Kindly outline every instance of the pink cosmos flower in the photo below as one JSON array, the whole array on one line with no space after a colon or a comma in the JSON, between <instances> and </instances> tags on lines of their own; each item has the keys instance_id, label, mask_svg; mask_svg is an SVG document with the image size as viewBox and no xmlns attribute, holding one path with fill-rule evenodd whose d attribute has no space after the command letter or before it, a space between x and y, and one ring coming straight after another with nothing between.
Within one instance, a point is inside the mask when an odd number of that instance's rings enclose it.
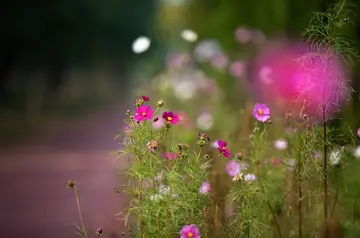
<instances>
[{"instance_id":1,"label":"pink cosmos flower","mask_svg":"<svg viewBox=\"0 0 360 238\"><path fill-rule=\"evenodd\" d=\"M236 29L235 33L235 37L238 42L243 44L249 42L251 40L252 36L252 31L244 27L240 27Z\"/></svg>"},{"instance_id":2,"label":"pink cosmos flower","mask_svg":"<svg viewBox=\"0 0 360 238\"><path fill-rule=\"evenodd\" d=\"M190 130L191 129L193 129L193 125L189 119L188 115L184 112L179 112L178 114L177 112L179 119L179 124L183 125L186 128Z\"/></svg>"},{"instance_id":3,"label":"pink cosmos flower","mask_svg":"<svg viewBox=\"0 0 360 238\"><path fill-rule=\"evenodd\" d=\"M245 176L244 174L244 179L245 181L250 183L251 182L255 180L256 179L256 175L252 174L246 174Z\"/></svg>"},{"instance_id":4,"label":"pink cosmos flower","mask_svg":"<svg viewBox=\"0 0 360 238\"><path fill-rule=\"evenodd\" d=\"M162 154L163 158L164 158L168 160L173 160L177 158L177 154L174 152L165 152Z\"/></svg>"},{"instance_id":5,"label":"pink cosmos flower","mask_svg":"<svg viewBox=\"0 0 360 238\"><path fill-rule=\"evenodd\" d=\"M187 225L183 226L183 227L180 232L180 238L200 238L200 232L196 225L192 224L191 225Z\"/></svg>"},{"instance_id":6,"label":"pink cosmos flower","mask_svg":"<svg viewBox=\"0 0 360 238\"><path fill-rule=\"evenodd\" d=\"M200 187L199 192L205 194L211 192L211 186L209 182L208 181L204 181Z\"/></svg>"},{"instance_id":7,"label":"pink cosmos flower","mask_svg":"<svg viewBox=\"0 0 360 238\"><path fill-rule=\"evenodd\" d=\"M169 54L166 58L166 66L170 69L177 69L183 67L186 63L189 58L190 60L190 58L187 54L175 53L173 54Z\"/></svg>"},{"instance_id":8,"label":"pink cosmos flower","mask_svg":"<svg viewBox=\"0 0 360 238\"><path fill-rule=\"evenodd\" d=\"M170 111L168 112L164 112L162 116L162 118L166 120L169 123L173 124L177 124L179 120L179 116Z\"/></svg>"},{"instance_id":9,"label":"pink cosmos flower","mask_svg":"<svg viewBox=\"0 0 360 238\"><path fill-rule=\"evenodd\" d=\"M358 128L357 133L357 134L360 138L360 128Z\"/></svg>"},{"instance_id":10,"label":"pink cosmos flower","mask_svg":"<svg viewBox=\"0 0 360 238\"><path fill-rule=\"evenodd\" d=\"M142 100L145 101L143 102L150 101L150 98L147 96L142 96Z\"/></svg>"},{"instance_id":11,"label":"pink cosmos flower","mask_svg":"<svg viewBox=\"0 0 360 238\"><path fill-rule=\"evenodd\" d=\"M227 163L226 168L226 170L228 174L228 175L233 177L240 173L241 169L240 165L237 161L233 160L231 160Z\"/></svg>"},{"instance_id":12,"label":"pink cosmos flower","mask_svg":"<svg viewBox=\"0 0 360 238\"><path fill-rule=\"evenodd\" d=\"M270 119L270 109L268 108L266 104L262 104L256 103L253 110L253 116L259 121L264 122Z\"/></svg>"},{"instance_id":13,"label":"pink cosmos flower","mask_svg":"<svg viewBox=\"0 0 360 238\"><path fill-rule=\"evenodd\" d=\"M150 120L152 119L153 111L151 107L147 105L143 105L143 106L138 107L134 116L134 119L140 122L146 120Z\"/></svg>"},{"instance_id":14,"label":"pink cosmos flower","mask_svg":"<svg viewBox=\"0 0 360 238\"><path fill-rule=\"evenodd\" d=\"M219 52L215 54L211 57L211 62L212 66L219 70L223 69L227 66L228 62L228 57L222 53Z\"/></svg>"},{"instance_id":15,"label":"pink cosmos flower","mask_svg":"<svg viewBox=\"0 0 360 238\"><path fill-rule=\"evenodd\" d=\"M244 75L245 71L245 63L242 61L235 61L233 62L232 62L229 68L229 72L233 77L238 78L242 77Z\"/></svg>"},{"instance_id":16,"label":"pink cosmos flower","mask_svg":"<svg viewBox=\"0 0 360 238\"><path fill-rule=\"evenodd\" d=\"M322 110L320 114L318 110L325 107L326 118L336 111L347 98L349 94L349 81L345 79L346 73L340 59L330 52L325 50L320 49L315 52L309 52L310 46L305 44L295 42L295 44L287 42L278 41L270 43L254 62L252 75L253 79L251 83L254 91L257 91L258 100L265 101L285 111L294 111L294 99L299 104L297 110L302 111L302 107L306 107L306 113L310 115L313 120L322 119ZM258 77L260 70L265 67L271 69L271 84L264 83L264 79Z\"/></svg>"},{"instance_id":17,"label":"pink cosmos flower","mask_svg":"<svg viewBox=\"0 0 360 238\"><path fill-rule=\"evenodd\" d=\"M225 141L219 140L217 142L218 148L217 148L220 153L224 155L224 157L228 158L229 157L231 156L231 152L230 151L227 147L227 143Z\"/></svg>"},{"instance_id":18,"label":"pink cosmos flower","mask_svg":"<svg viewBox=\"0 0 360 238\"><path fill-rule=\"evenodd\" d=\"M273 164L273 165L277 166L281 163L281 159L279 158L272 158L271 160Z\"/></svg>"}]
</instances>

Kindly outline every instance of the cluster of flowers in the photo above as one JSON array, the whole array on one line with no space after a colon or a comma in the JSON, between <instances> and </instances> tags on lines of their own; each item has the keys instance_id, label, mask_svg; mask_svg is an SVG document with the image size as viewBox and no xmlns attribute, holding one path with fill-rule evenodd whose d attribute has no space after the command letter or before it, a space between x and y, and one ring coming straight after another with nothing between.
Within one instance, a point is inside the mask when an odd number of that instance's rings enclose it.
<instances>
[{"instance_id":1,"label":"cluster of flowers","mask_svg":"<svg viewBox=\"0 0 360 238\"><path fill-rule=\"evenodd\" d=\"M241 172L247 169L247 165L245 163L241 164L235 160L230 160L225 168L228 174L233 177L233 181L239 181L241 180L250 183L257 179L255 174L249 173L245 175ZM150 101L150 98L146 96L142 96L136 103L136 110L134 115L132 118L139 123L148 120L159 121L158 117L153 118L155 113L155 111L148 105L144 103ZM253 111L253 115L258 121L265 122L270 119L270 109L264 104L256 104ZM180 237L200 237L199 229L193 224L189 225L185 225L180 232ZM176 125L179 121L179 115L178 115L171 111L162 112L162 118L167 125ZM226 158L228 158L232 155L226 141L222 140L219 140L215 142L218 152ZM209 181L204 181L199 188L199 192L204 195L210 193L212 189ZM211 140L206 133L199 133L198 138L198 143L202 146ZM147 143L148 151L151 152L155 152L158 148L158 142L152 140ZM179 157L179 154L174 152L167 152L162 154L165 159L173 160ZM158 107L162 107L164 103L161 99L158 103ZM236 158L240 159L243 155L240 153L236 153Z\"/></svg>"}]
</instances>

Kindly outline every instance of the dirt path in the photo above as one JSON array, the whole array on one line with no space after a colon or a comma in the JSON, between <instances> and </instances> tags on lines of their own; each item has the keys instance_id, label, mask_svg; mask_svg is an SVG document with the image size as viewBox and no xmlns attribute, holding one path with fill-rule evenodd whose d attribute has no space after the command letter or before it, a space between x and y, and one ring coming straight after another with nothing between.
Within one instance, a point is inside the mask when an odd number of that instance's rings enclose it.
<instances>
[{"instance_id":1,"label":"dirt path","mask_svg":"<svg viewBox=\"0 0 360 238\"><path fill-rule=\"evenodd\" d=\"M113 188L123 180L115 174L124 164L120 162L115 163L106 159L108 154L119 147L118 143L112 139L116 133L123 125L122 120L126 110L124 104L96 111L86 116L72 120L37 136L27 143L0 151L0 185L1 189L0 204L0 227L1 237L8 238L67 238L76 237L72 223L79 223L74 195L65 185L66 181L70 179L81 181L79 194L85 222L89 227L90 237L96 237L94 232L99 227L103 227L105 234L101 237L121 237L120 233L124 231L123 222L115 219L114 214L126 207L126 198L113 192Z\"/></svg>"}]
</instances>

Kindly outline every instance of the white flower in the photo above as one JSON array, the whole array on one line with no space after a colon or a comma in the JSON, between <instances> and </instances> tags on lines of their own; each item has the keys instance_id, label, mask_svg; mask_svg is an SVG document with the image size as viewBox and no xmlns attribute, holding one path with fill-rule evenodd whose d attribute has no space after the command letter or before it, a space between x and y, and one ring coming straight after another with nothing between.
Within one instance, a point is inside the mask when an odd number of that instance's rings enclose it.
<instances>
[{"instance_id":1,"label":"white flower","mask_svg":"<svg viewBox=\"0 0 360 238\"><path fill-rule=\"evenodd\" d=\"M243 175L244 174L241 173L237 174L237 175L233 177L232 181L234 181L235 182L240 180L243 179Z\"/></svg>"},{"instance_id":2,"label":"white flower","mask_svg":"<svg viewBox=\"0 0 360 238\"><path fill-rule=\"evenodd\" d=\"M159 194L152 194L154 195L150 195L150 200L153 201L158 201L163 198L163 196Z\"/></svg>"},{"instance_id":3,"label":"white flower","mask_svg":"<svg viewBox=\"0 0 360 238\"><path fill-rule=\"evenodd\" d=\"M159 187L159 193L163 195L167 195L170 194L171 190L171 188L164 185L162 183Z\"/></svg>"},{"instance_id":4,"label":"white flower","mask_svg":"<svg viewBox=\"0 0 360 238\"><path fill-rule=\"evenodd\" d=\"M244 177L244 179L245 181L250 183L251 182L255 180L256 178L257 177L253 174L246 174Z\"/></svg>"},{"instance_id":5,"label":"white flower","mask_svg":"<svg viewBox=\"0 0 360 238\"><path fill-rule=\"evenodd\" d=\"M198 36L194 31L187 29L185 31L184 29L181 33L181 36L185 41L194 42L197 40Z\"/></svg>"},{"instance_id":6,"label":"white flower","mask_svg":"<svg viewBox=\"0 0 360 238\"><path fill-rule=\"evenodd\" d=\"M194 55L196 59L200 62L205 62L209 60L217 53L221 51L219 43L215 40L207 40L199 43L196 47L194 51Z\"/></svg>"},{"instance_id":7,"label":"white flower","mask_svg":"<svg viewBox=\"0 0 360 238\"><path fill-rule=\"evenodd\" d=\"M218 141L216 140L211 143L211 147L216 149L220 146L218 146Z\"/></svg>"},{"instance_id":8,"label":"white flower","mask_svg":"<svg viewBox=\"0 0 360 238\"><path fill-rule=\"evenodd\" d=\"M341 150L337 149L338 150L334 150L330 152L329 161L331 165L335 165L339 164L339 163L341 159Z\"/></svg>"},{"instance_id":9,"label":"white flower","mask_svg":"<svg viewBox=\"0 0 360 238\"><path fill-rule=\"evenodd\" d=\"M182 101L186 101L194 97L197 91L197 85L194 81L188 80L180 80L182 81L174 82L173 85L173 90L175 95L178 99Z\"/></svg>"},{"instance_id":10,"label":"white flower","mask_svg":"<svg viewBox=\"0 0 360 238\"><path fill-rule=\"evenodd\" d=\"M296 167L296 161L293 159L289 159L291 160L287 161L287 169L291 171L294 171Z\"/></svg>"},{"instance_id":11,"label":"white flower","mask_svg":"<svg viewBox=\"0 0 360 238\"><path fill-rule=\"evenodd\" d=\"M360 146L357 146L354 151L354 157L358 159L360 159Z\"/></svg>"},{"instance_id":12,"label":"white flower","mask_svg":"<svg viewBox=\"0 0 360 238\"><path fill-rule=\"evenodd\" d=\"M132 47L133 52L137 54L145 52L150 46L151 40L147 37L142 36L138 38L133 42Z\"/></svg>"},{"instance_id":13,"label":"white flower","mask_svg":"<svg viewBox=\"0 0 360 238\"><path fill-rule=\"evenodd\" d=\"M214 123L214 121L213 117L210 113L204 112L197 118L196 123L197 127L202 130L205 131L210 130L212 127Z\"/></svg>"},{"instance_id":14,"label":"white flower","mask_svg":"<svg viewBox=\"0 0 360 238\"><path fill-rule=\"evenodd\" d=\"M288 144L288 142L284 139L279 139L275 141L274 145L276 149L281 150L285 150L287 148Z\"/></svg>"}]
</instances>

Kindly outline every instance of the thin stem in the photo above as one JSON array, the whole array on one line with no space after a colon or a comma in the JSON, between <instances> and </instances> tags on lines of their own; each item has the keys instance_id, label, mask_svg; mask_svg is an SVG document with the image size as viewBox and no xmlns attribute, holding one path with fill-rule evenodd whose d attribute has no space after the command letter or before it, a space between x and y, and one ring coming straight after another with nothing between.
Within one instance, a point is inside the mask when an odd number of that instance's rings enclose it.
<instances>
[{"instance_id":1,"label":"thin stem","mask_svg":"<svg viewBox=\"0 0 360 238\"><path fill-rule=\"evenodd\" d=\"M140 177L139 183L140 181L139 190L139 201L140 209L139 222L139 226L140 238L141 238L145 237L143 235L143 212L142 208L143 194L143 189L142 184L143 182L141 178Z\"/></svg>"},{"instance_id":2,"label":"thin stem","mask_svg":"<svg viewBox=\"0 0 360 238\"><path fill-rule=\"evenodd\" d=\"M169 211L167 208L166 215L166 222L167 220L166 224L167 228L166 226L167 230L167 237L171 237L171 227L170 223L171 219L170 216Z\"/></svg>"},{"instance_id":3,"label":"thin stem","mask_svg":"<svg viewBox=\"0 0 360 238\"><path fill-rule=\"evenodd\" d=\"M203 213L204 224L205 228L204 226L205 230L205 237L208 237L208 229L207 220L206 211L206 207L203 208L203 212L202 215Z\"/></svg>"},{"instance_id":4,"label":"thin stem","mask_svg":"<svg viewBox=\"0 0 360 238\"><path fill-rule=\"evenodd\" d=\"M325 111L325 107L323 106L322 110L323 122L323 202L324 216L325 226L326 233L328 233L327 225L328 221L328 180L327 161L327 127Z\"/></svg>"},{"instance_id":5,"label":"thin stem","mask_svg":"<svg viewBox=\"0 0 360 238\"><path fill-rule=\"evenodd\" d=\"M302 185L300 181L299 180L298 191L298 228L299 238L301 238L303 237L302 220Z\"/></svg>"},{"instance_id":6,"label":"thin stem","mask_svg":"<svg viewBox=\"0 0 360 238\"><path fill-rule=\"evenodd\" d=\"M72 189L74 190L74 192L76 200L78 211L79 217L81 224L82 228L82 232L85 237L86 238L88 237L85 227L82 216L82 214L80 206L79 197L77 191L77 189L76 188Z\"/></svg>"},{"instance_id":7,"label":"thin stem","mask_svg":"<svg viewBox=\"0 0 360 238\"><path fill-rule=\"evenodd\" d=\"M302 158L301 153L303 138L298 138L299 140L299 145L297 153L297 157L296 176L296 180L298 187L298 195L297 199L298 211L298 237L301 238L303 237L303 220L302 213L303 205L302 201L303 197L302 179L302 174L301 176L302 170Z\"/></svg>"}]
</instances>

